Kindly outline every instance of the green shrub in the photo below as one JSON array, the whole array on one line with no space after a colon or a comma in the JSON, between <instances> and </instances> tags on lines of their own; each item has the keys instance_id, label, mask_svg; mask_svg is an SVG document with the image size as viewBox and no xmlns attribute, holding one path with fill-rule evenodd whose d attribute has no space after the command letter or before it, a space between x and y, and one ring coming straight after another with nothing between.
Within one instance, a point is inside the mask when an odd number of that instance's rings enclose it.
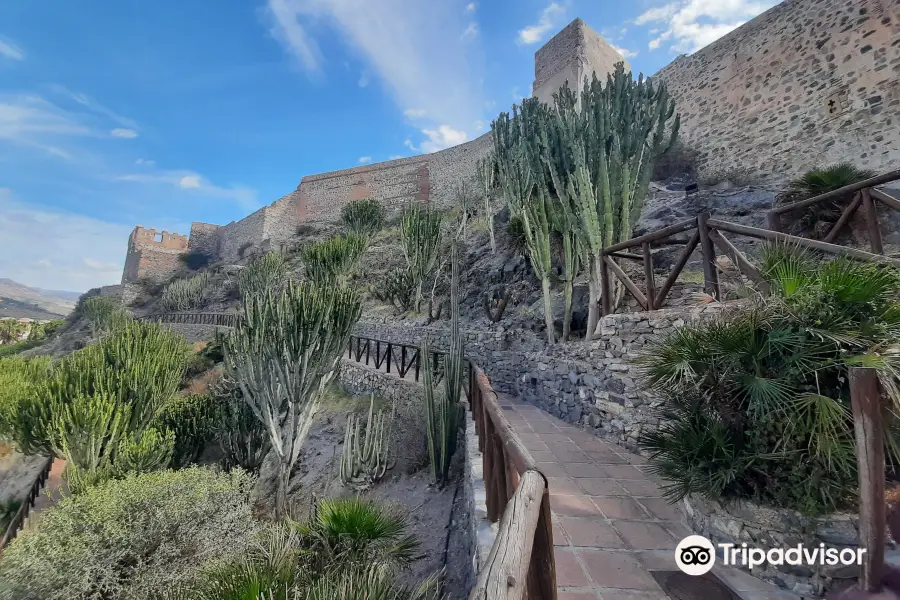
<instances>
[{"instance_id":1,"label":"green shrub","mask_svg":"<svg viewBox=\"0 0 900 600\"><path fill-rule=\"evenodd\" d=\"M22 501L10 498L5 500L0 501L0 531L5 531L9 524L15 516L21 506L21 502Z\"/></svg>"},{"instance_id":2,"label":"green shrub","mask_svg":"<svg viewBox=\"0 0 900 600\"><path fill-rule=\"evenodd\" d=\"M408 534L408 517L398 510L356 497L325 499L317 503L314 517L305 523L293 523L293 527L304 537L306 547L310 550L308 559L314 572L324 572L339 564L343 568L364 567L378 567L388 571L408 566L416 557L416 552L419 546L415 536Z\"/></svg>"},{"instance_id":3,"label":"green shrub","mask_svg":"<svg viewBox=\"0 0 900 600\"><path fill-rule=\"evenodd\" d=\"M301 255L305 268L305 272L308 279L320 285L333 285L344 286L366 249L369 239L353 232L346 235L336 235L324 241L305 246L301 251Z\"/></svg>"},{"instance_id":4,"label":"green shrub","mask_svg":"<svg viewBox=\"0 0 900 600\"><path fill-rule=\"evenodd\" d=\"M507 223L506 230L507 239L509 247L519 254L524 255L527 250L525 229L522 219L519 215L511 215Z\"/></svg>"},{"instance_id":5,"label":"green shrub","mask_svg":"<svg viewBox=\"0 0 900 600\"><path fill-rule=\"evenodd\" d=\"M94 336L108 333L123 325L131 319L131 314L120 302L109 297L95 296L83 300L81 311L89 323Z\"/></svg>"},{"instance_id":6,"label":"green shrub","mask_svg":"<svg viewBox=\"0 0 900 600\"><path fill-rule=\"evenodd\" d=\"M0 358L0 440L13 440L15 436L15 427L18 417L20 403L27 398L33 398L40 383L46 378L50 371L50 359L46 357L37 357L28 359L18 357Z\"/></svg>"},{"instance_id":7,"label":"green shrub","mask_svg":"<svg viewBox=\"0 0 900 600\"><path fill-rule=\"evenodd\" d=\"M238 285L242 297L262 294L271 289L278 290L283 286L287 279L287 267L283 255L276 253L267 253L253 261L239 272Z\"/></svg>"},{"instance_id":8,"label":"green shrub","mask_svg":"<svg viewBox=\"0 0 900 600\"><path fill-rule=\"evenodd\" d=\"M195 251L179 254L179 260L191 270L197 270L205 267L209 265L211 261L211 257L202 252Z\"/></svg>"},{"instance_id":9,"label":"green shrub","mask_svg":"<svg viewBox=\"0 0 900 600\"><path fill-rule=\"evenodd\" d=\"M375 298L392 306L399 312L404 312L412 309L415 298L417 284L415 276L406 268L397 268L388 272L379 283L371 287L371 293Z\"/></svg>"},{"instance_id":10,"label":"green shrub","mask_svg":"<svg viewBox=\"0 0 900 600\"><path fill-rule=\"evenodd\" d=\"M783 206L811 198L874 177L876 172L857 168L849 163L840 163L821 169L811 170L790 182L787 189L776 197L776 205ZM791 219L790 231L797 233L810 233L815 237L824 237L838 219L852 197L851 195L812 205L790 213Z\"/></svg>"},{"instance_id":11,"label":"green shrub","mask_svg":"<svg viewBox=\"0 0 900 600\"><path fill-rule=\"evenodd\" d=\"M225 379L215 385L213 392L216 410L213 434L222 451L224 467L228 469L239 467L251 473L258 473L264 459L270 448L270 438L263 424L243 399L241 391L236 384Z\"/></svg>"},{"instance_id":12,"label":"green shrub","mask_svg":"<svg viewBox=\"0 0 900 600\"><path fill-rule=\"evenodd\" d=\"M186 279L175 279L166 286L160 301L163 308L168 311L183 311L198 308L204 305L206 292L210 285L211 277L209 273L202 273Z\"/></svg>"},{"instance_id":13,"label":"green shrub","mask_svg":"<svg viewBox=\"0 0 900 600\"><path fill-rule=\"evenodd\" d=\"M900 328L900 279L894 270L842 258L820 263L793 249L768 248L761 269L773 288L772 295L748 310L725 315L712 322L684 327L650 346L643 358L646 384L663 398L661 429L643 436L640 444L651 452L650 465L654 472L672 482L664 491L672 501L697 493L714 499L747 498L816 515L852 506L856 493L857 470L848 378L848 367L861 364L877 368L896 407L898 399L896 380L900 363L896 350ZM896 418L887 409L888 455L893 462L897 457Z\"/></svg>"},{"instance_id":14,"label":"green shrub","mask_svg":"<svg viewBox=\"0 0 900 600\"><path fill-rule=\"evenodd\" d=\"M171 430L174 434L174 450L172 458L172 467L183 468L196 461L211 440L216 424L217 417L215 400L208 394L193 394L185 396L175 396L167 402L159 418L157 427L162 430Z\"/></svg>"},{"instance_id":15,"label":"green shrub","mask_svg":"<svg viewBox=\"0 0 900 600\"><path fill-rule=\"evenodd\" d=\"M40 346L45 343L45 340L35 340L29 339L9 344L0 345L0 358L15 356L16 355L27 350Z\"/></svg>"},{"instance_id":16,"label":"green shrub","mask_svg":"<svg viewBox=\"0 0 900 600\"><path fill-rule=\"evenodd\" d=\"M352 201L344 205L341 210L341 219L344 225L349 231L362 236L370 237L380 231L384 225L385 216L383 207L377 200L371 199Z\"/></svg>"},{"instance_id":17,"label":"green shrub","mask_svg":"<svg viewBox=\"0 0 900 600\"><path fill-rule=\"evenodd\" d=\"M418 586L408 587L397 583L395 576L377 568L364 568L344 569L330 572L310 586L305 595L294 599L315 600L437 600L441 598L439 578L434 574Z\"/></svg>"},{"instance_id":18,"label":"green shrub","mask_svg":"<svg viewBox=\"0 0 900 600\"><path fill-rule=\"evenodd\" d=\"M157 598L166 590L187 585L199 579L202 572L231 561L242 553L260 526L252 517L248 497L251 481L244 472L218 473L205 468L194 467L179 471L163 471L111 481L90 488L80 495L67 497L41 514L40 528L20 534L5 551L0 566L0 600L91 600L105 598L132 600Z\"/></svg>"}]
</instances>

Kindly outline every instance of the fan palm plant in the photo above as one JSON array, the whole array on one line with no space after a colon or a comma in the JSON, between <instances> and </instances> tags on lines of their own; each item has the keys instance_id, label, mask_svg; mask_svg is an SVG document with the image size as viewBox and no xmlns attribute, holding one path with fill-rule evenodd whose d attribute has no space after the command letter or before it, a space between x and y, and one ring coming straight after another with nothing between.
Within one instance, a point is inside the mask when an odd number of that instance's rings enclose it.
<instances>
[{"instance_id":1,"label":"fan palm plant","mask_svg":"<svg viewBox=\"0 0 900 600\"><path fill-rule=\"evenodd\" d=\"M900 455L894 415L900 405L897 381L900 370L900 280L896 271L843 258L818 263L811 256L783 246L766 249L761 270L770 283L773 295L761 299L749 310L725 315L716 321L684 327L649 347L642 359L645 384L664 399L659 430L643 435L640 443L651 452L651 468L671 482L666 491L672 501L694 493L716 498L753 498L815 514L846 507L856 491L857 469L847 369L861 365L875 368L894 407L885 407L887 455L894 462Z\"/></svg>"},{"instance_id":2,"label":"fan palm plant","mask_svg":"<svg viewBox=\"0 0 900 600\"><path fill-rule=\"evenodd\" d=\"M787 205L840 189L848 185L869 179L875 176L875 172L858 168L849 163L839 163L820 169L810 170L789 183L787 189L776 197L776 205ZM820 237L827 233L838 219L852 197L844 196L806 207L793 214L792 231L799 234L810 232L816 237Z\"/></svg>"}]
</instances>

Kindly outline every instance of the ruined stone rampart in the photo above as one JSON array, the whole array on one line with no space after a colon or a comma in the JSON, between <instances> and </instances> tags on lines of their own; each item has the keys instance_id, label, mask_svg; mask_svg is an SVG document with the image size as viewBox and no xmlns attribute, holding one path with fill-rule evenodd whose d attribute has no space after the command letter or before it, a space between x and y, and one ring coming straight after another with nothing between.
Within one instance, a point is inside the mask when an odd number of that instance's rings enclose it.
<instances>
[{"instance_id":1,"label":"ruined stone rampart","mask_svg":"<svg viewBox=\"0 0 900 600\"><path fill-rule=\"evenodd\" d=\"M159 232L154 229L147 229L139 225L134 229L129 238L125 264L123 271L122 283L134 282L144 278L156 280L162 280L167 278L177 271L180 266L179 255L188 250L188 237L183 235L166 231Z\"/></svg>"},{"instance_id":2,"label":"ruined stone rampart","mask_svg":"<svg viewBox=\"0 0 900 600\"><path fill-rule=\"evenodd\" d=\"M878 171L900 167L900 7L900 0L787 0L694 54L680 57L655 75L667 83L682 117L682 141L699 152L702 172L746 168L759 173L789 176L841 160Z\"/></svg>"}]
</instances>

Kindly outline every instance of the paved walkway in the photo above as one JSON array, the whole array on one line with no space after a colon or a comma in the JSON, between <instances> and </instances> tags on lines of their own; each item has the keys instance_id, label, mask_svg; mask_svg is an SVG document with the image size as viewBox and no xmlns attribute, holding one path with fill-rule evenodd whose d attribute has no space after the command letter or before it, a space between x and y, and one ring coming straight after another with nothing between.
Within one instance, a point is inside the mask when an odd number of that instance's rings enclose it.
<instances>
[{"instance_id":1,"label":"paved walkway","mask_svg":"<svg viewBox=\"0 0 900 600\"><path fill-rule=\"evenodd\" d=\"M509 396L500 394L500 403L508 419L548 479L550 489L559 600L670 600L650 573L657 570L675 571L674 550L679 540L690 534L678 509L666 503L655 480L645 473L645 459ZM712 571L745 600L777 600L797 597L734 569L717 567Z\"/></svg>"}]
</instances>

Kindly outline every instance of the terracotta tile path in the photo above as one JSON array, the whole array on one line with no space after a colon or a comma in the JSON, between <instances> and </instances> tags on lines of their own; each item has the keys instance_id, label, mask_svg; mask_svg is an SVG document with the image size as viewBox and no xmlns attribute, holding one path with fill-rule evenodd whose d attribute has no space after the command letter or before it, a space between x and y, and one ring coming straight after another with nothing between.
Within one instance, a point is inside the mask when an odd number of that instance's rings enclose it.
<instances>
[{"instance_id":1,"label":"terracotta tile path","mask_svg":"<svg viewBox=\"0 0 900 600\"><path fill-rule=\"evenodd\" d=\"M670 600L650 574L654 570L675 571L674 550L679 540L690 534L678 509L665 501L656 482L644 472L644 459L510 396L500 394L500 403L507 417L549 481L553 522L559 600ZM777 600L797 597L736 570L718 566L712 571L743 599L750 600Z\"/></svg>"}]
</instances>

